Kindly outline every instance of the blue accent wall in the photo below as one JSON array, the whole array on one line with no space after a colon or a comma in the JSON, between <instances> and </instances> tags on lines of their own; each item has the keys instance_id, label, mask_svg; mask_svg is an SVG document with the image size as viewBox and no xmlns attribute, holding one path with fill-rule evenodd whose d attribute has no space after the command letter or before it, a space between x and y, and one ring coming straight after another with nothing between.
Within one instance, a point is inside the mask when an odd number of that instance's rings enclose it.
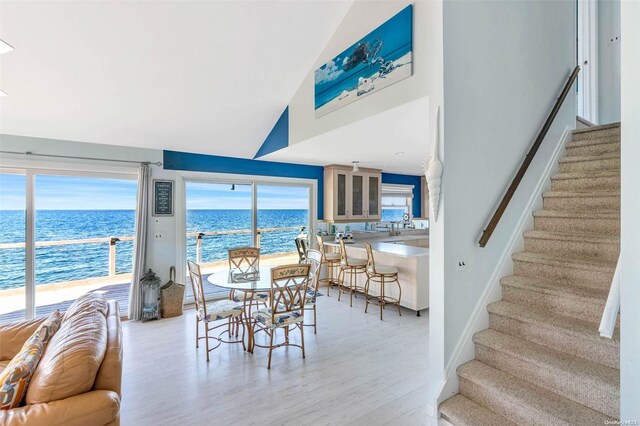
<instances>
[{"instance_id":1,"label":"blue accent wall","mask_svg":"<svg viewBox=\"0 0 640 426\"><path fill-rule=\"evenodd\" d=\"M288 106L281 115L271 131L254 157L255 159L287 147L289 143L289 121Z\"/></svg>"},{"instance_id":2,"label":"blue accent wall","mask_svg":"<svg viewBox=\"0 0 640 426\"><path fill-rule=\"evenodd\" d=\"M317 220L322 220L324 216L324 186L323 167L248 159L170 151L164 150L163 155L164 170L174 170L219 173L296 178L315 179L317 183L318 196L317 203Z\"/></svg>"},{"instance_id":3,"label":"blue accent wall","mask_svg":"<svg viewBox=\"0 0 640 426\"><path fill-rule=\"evenodd\" d=\"M387 173L382 172L382 184L392 184L413 185L413 203L412 207L413 209L412 213L413 217L422 217L421 211L422 209L422 202L421 198L422 194L421 187L421 176Z\"/></svg>"}]
</instances>

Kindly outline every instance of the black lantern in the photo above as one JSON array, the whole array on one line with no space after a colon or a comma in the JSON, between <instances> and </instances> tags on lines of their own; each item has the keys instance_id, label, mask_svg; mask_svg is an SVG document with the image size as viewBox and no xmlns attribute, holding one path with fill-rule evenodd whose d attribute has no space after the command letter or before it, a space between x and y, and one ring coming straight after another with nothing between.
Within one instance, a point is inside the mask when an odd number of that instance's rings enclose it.
<instances>
[{"instance_id":1,"label":"black lantern","mask_svg":"<svg viewBox=\"0 0 640 426\"><path fill-rule=\"evenodd\" d=\"M142 289L142 322L148 321L161 318L160 307L160 289L161 279L150 269L141 280L140 282Z\"/></svg>"}]
</instances>

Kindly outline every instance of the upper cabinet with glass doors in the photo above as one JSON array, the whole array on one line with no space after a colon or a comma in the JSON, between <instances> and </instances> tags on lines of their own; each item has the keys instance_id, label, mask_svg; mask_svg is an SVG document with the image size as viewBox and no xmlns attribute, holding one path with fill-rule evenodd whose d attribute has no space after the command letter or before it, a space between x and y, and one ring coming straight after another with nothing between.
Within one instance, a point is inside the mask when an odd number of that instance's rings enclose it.
<instances>
[{"instance_id":1,"label":"upper cabinet with glass doors","mask_svg":"<svg viewBox=\"0 0 640 426\"><path fill-rule=\"evenodd\" d=\"M331 165L324 168L324 196L325 220L334 221L366 221L381 220L381 171L376 169L361 169L357 172L346 166Z\"/></svg>"}]
</instances>

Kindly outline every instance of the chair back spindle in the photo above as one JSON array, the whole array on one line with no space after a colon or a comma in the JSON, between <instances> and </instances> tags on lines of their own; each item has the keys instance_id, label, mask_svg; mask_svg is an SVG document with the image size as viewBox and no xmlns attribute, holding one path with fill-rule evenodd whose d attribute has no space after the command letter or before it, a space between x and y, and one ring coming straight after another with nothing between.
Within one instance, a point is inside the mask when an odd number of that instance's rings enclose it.
<instances>
[{"instance_id":1,"label":"chair back spindle","mask_svg":"<svg viewBox=\"0 0 640 426\"><path fill-rule=\"evenodd\" d=\"M314 292L318 293L319 279L320 271L322 259L322 255L320 251L312 249L308 249L307 258L306 263L311 266L310 273L310 281L309 285L313 290Z\"/></svg>"},{"instance_id":2,"label":"chair back spindle","mask_svg":"<svg viewBox=\"0 0 640 426\"><path fill-rule=\"evenodd\" d=\"M275 315L284 314L296 312L303 316L306 293L308 288L311 265L305 264L293 264L275 267L271 271L271 291L270 298L272 322L275 323Z\"/></svg>"},{"instance_id":3,"label":"chair back spindle","mask_svg":"<svg viewBox=\"0 0 640 426\"><path fill-rule=\"evenodd\" d=\"M374 275L378 272L376 272L375 261L371 244L367 242L365 242L366 251L367 251L368 266L371 270L371 271Z\"/></svg>"},{"instance_id":4,"label":"chair back spindle","mask_svg":"<svg viewBox=\"0 0 640 426\"><path fill-rule=\"evenodd\" d=\"M188 268L194 297L194 301L196 309L196 312L201 313L203 318L206 318L206 307L203 282L201 272L200 265L192 261L188 261Z\"/></svg>"},{"instance_id":5,"label":"chair back spindle","mask_svg":"<svg viewBox=\"0 0 640 426\"><path fill-rule=\"evenodd\" d=\"M240 248L228 249L228 256L229 268L239 270L243 272L255 271L259 270L260 252L260 248L256 247L238 247Z\"/></svg>"}]
</instances>

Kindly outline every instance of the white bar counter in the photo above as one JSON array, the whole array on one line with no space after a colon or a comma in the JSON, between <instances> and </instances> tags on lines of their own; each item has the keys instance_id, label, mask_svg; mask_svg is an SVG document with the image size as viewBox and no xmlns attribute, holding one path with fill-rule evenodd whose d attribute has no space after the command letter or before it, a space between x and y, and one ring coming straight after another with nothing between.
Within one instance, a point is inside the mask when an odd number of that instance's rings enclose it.
<instances>
[{"instance_id":1,"label":"white bar counter","mask_svg":"<svg viewBox=\"0 0 640 426\"><path fill-rule=\"evenodd\" d=\"M387 236L357 237L355 243L345 245L348 256L355 259L368 259L364 243L369 242L372 246L375 260L377 265L392 266L399 270L399 279L402 290L401 305L418 312L429 307L429 248L410 245L418 241L422 243L425 239L428 246L428 234L410 234L391 237ZM392 297L398 297L397 285L387 283L385 293ZM326 237L325 245L331 247L335 252L339 252L339 243L334 242L332 238ZM370 294L378 295L379 285L372 282L370 286ZM366 274L361 274L358 278L358 285L364 287L366 280Z\"/></svg>"}]
</instances>

